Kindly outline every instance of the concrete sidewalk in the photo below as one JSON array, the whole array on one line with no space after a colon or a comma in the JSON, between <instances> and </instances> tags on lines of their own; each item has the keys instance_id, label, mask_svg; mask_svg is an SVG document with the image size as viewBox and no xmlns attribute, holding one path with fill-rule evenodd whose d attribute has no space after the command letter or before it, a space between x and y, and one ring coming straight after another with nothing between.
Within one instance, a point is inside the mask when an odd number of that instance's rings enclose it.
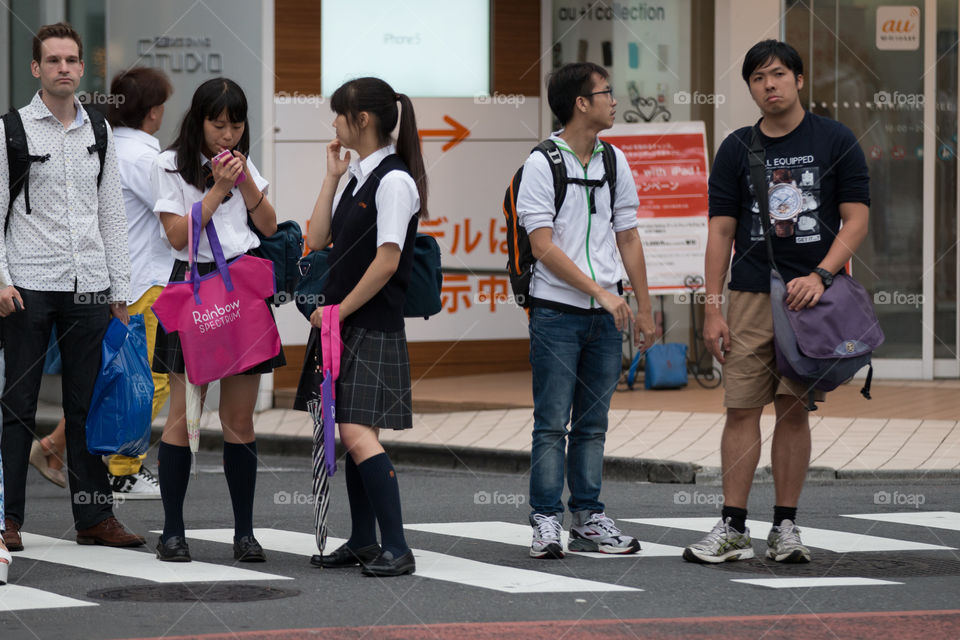
<instances>
[{"instance_id":1,"label":"concrete sidewalk","mask_svg":"<svg viewBox=\"0 0 960 640\"><path fill-rule=\"evenodd\" d=\"M960 479L960 380L925 382L875 381L872 402L859 398L857 382L834 391L811 418L812 442L811 477L823 479L849 478ZM414 383L414 428L406 431L382 431L381 438L397 462L434 466L521 472L528 468L533 422L528 372L454 378L423 379ZM624 391L614 394L606 445L605 474L641 481L696 483L719 483L719 446L724 420L721 389L701 389L692 382L688 389L665 392ZM310 456L313 424L308 414L290 409L271 409L254 417L260 451ZM761 421L762 449L758 480L769 480L770 449L774 418L768 407ZM220 449L220 422L214 410L204 414L201 423L201 447ZM59 417L55 406L43 406L37 421L48 424ZM164 422L161 417L154 425L157 432ZM871 417L857 417L869 411Z\"/></svg>"}]
</instances>

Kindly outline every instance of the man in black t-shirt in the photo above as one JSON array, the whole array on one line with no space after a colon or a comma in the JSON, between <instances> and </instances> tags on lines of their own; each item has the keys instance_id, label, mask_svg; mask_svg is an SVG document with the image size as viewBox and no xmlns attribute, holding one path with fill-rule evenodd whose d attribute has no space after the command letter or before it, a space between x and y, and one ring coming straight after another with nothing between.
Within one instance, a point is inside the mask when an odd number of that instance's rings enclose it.
<instances>
[{"instance_id":1,"label":"man in black t-shirt","mask_svg":"<svg viewBox=\"0 0 960 640\"><path fill-rule=\"evenodd\" d=\"M706 253L706 310L704 336L708 350L722 363L727 415L721 443L724 501L721 519L705 539L687 547L682 555L687 561L713 563L754 557L746 523L748 495L761 450L760 418L764 406L773 401L777 416L771 453L776 498L766 557L781 562L809 562L810 552L801 542L796 521L797 505L809 464L811 440L805 400L806 386L780 376L776 366L769 284L770 267L758 208L751 183L748 159L752 127L743 127L726 138L717 153L709 181L709 232ZM767 39L751 48L746 55L741 72L762 115L757 124L765 151L774 254L787 286L787 303L792 310L815 306L836 273L842 270L866 236L869 216L869 180L864 156L853 133L843 124L805 112L798 95L803 86L803 62L794 48L785 43ZM723 290L733 248L727 317L722 315Z\"/></svg>"}]
</instances>

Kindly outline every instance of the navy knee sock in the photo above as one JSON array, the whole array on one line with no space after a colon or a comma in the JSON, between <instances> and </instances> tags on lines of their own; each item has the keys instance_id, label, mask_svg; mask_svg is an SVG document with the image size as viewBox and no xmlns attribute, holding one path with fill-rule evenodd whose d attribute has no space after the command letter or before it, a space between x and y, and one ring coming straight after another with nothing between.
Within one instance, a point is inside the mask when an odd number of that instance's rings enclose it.
<instances>
[{"instance_id":1,"label":"navy knee sock","mask_svg":"<svg viewBox=\"0 0 960 640\"><path fill-rule=\"evenodd\" d=\"M363 480L357 466L352 458L348 453L345 463L345 477L351 517L351 535L345 546L351 549L356 550L376 543L376 516L371 503L364 488Z\"/></svg>"},{"instance_id":2,"label":"navy knee sock","mask_svg":"<svg viewBox=\"0 0 960 640\"><path fill-rule=\"evenodd\" d=\"M235 523L235 538L253 535L253 507L256 483L257 467L258 462L256 440L249 443L234 443L224 442L223 456L224 470L233 508Z\"/></svg>"},{"instance_id":3,"label":"navy knee sock","mask_svg":"<svg viewBox=\"0 0 960 640\"><path fill-rule=\"evenodd\" d=\"M406 543L403 530L399 488L394 468L387 454L383 453L372 457L356 465L371 505L379 523L383 550L392 552L396 558L409 550Z\"/></svg>"},{"instance_id":4,"label":"navy knee sock","mask_svg":"<svg viewBox=\"0 0 960 640\"><path fill-rule=\"evenodd\" d=\"M183 506L189 479L191 464L191 454L188 446L178 446L166 443L161 441L158 448L158 482L161 492L161 497L164 510L164 526L161 538L164 542L171 536L184 536Z\"/></svg>"}]
</instances>

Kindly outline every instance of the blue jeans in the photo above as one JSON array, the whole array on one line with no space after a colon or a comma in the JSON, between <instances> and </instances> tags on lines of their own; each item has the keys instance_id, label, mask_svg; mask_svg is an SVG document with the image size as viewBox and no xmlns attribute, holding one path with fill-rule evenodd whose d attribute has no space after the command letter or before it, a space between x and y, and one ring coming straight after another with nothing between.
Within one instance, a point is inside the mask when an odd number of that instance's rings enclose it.
<instances>
[{"instance_id":1,"label":"blue jeans","mask_svg":"<svg viewBox=\"0 0 960 640\"><path fill-rule=\"evenodd\" d=\"M605 507L599 500L601 485L604 447L610 401L620 376L622 361L621 337L610 314L578 315L535 306L532 310L529 324L534 406L534 418L530 478L530 502L533 513L563 515L562 495L565 471L570 492L568 507L572 513L583 511L602 511Z\"/></svg>"}]
</instances>

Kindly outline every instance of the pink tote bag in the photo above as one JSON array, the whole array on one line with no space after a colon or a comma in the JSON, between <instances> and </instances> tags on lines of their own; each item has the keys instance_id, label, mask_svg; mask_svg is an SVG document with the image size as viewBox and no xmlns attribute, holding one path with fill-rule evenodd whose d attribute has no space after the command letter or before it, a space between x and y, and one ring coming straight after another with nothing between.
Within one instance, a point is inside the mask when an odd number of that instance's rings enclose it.
<instances>
[{"instance_id":1,"label":"pink tote bag","mask_svg":"<svg viewBox=\"0 0 960 640\"><path fill-rule=\"evenodd\" d=\"M193 205L191 213L191 276L186 281L169 283L152 307L165 332L178 332L183 352L187 376L191 383L200 385L240 373L276 356L281 348L279 333L265 299L275 294L273 262L245 254L226 262L212 219L205 227L210 246L218 269L204 276L199 275L196 259L201 232L201 202Z\"/></svg>"}]
</instances>

